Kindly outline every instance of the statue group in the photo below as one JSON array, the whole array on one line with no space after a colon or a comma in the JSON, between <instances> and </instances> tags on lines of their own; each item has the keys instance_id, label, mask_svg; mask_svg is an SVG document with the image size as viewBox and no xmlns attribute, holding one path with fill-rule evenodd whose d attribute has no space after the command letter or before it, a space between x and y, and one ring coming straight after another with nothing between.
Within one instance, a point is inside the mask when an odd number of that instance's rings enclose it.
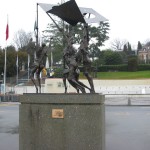
<instances>
[{"instance_id":1,"label":"statue group","mask_svg":"<svg viewBox=\"0 0 150 150\"><path fill-rule=\"evenodd\" d=\"M63 80L65 87L65 93L67 93L66 79L67 80L68 80L71 85L77 90L77 94L78 93L81 91L82 93L86 93L85 89L87 89L91 92L89 93L95 93L94 87L93 80L90 74L91 70L91 61L89 57L88 46L89 40L88 25L84 23L83 36L79 47L77 51L73 46L73 38L71 29L70 27L67 34L65 34L65 36L67 45L66 46L63 52L64 61L64 65ZM86 85L79 81L79 73L80 75L79 65L82 65L83 67L83 73L89 82L90 88L86 86Z\"/></svg>"},{"instance_id":2,"label":"statue group","mask_svg":"<svg viewBox=\"0 0 150 150\"><path fill-rule=\"evenodd\" d=\"M67 93L67 86L66 81L68 80L69 83L76 89L77 93L86 93L86 90L84 89L88 89L90 93L95 93L93 81L91 74L91 61L89 57L88 47L89 41L89 37L88 24L85 23L83 27L83 33L79 48L77 49L75 49L73 45L74 43L74 39L71 25L67 25L66 27L66 31L64 32L61 30L59 31L63 32L63 33L65 40L65 45L66 45L63 51L63 60L64 64L63 77L63 81L65 89L65 93ZM36 93L41 93L41 86L40 77L40 73L44 67L44 61L47 56L47 53L48 49L44 43L43 43L41 47L38 47L37 51L36 49L36 57L33 63L30 67L30 78L35 86L36 90ZM84 75L87 79L89 83L90 87L89 87L80 81L79 80L80 73L79 66L80 64L83 68L83 73ZM34 76L35 72L37 77L37 83L36 81L34 77Z\"/></svg>"},{"instance_id":3,"label":"statue group","mask_svg":"<svg viewBox=\"0 0 150 150\"><path fill-rule=\"evenodd\" d=\"M79 8L75 1L76 0L71 0L57 6L49 5L45 6L41 5L56 26L60 32L62 32L64 39L65 43L65 47L63 50L63 62L64 66L63 75L63 81L65 88L65 93L67 93L67 86L66 81L68 80L69 83L76 89L77 93L86 93L86 88L91 93L95 93L95 91L92 77L90 73L91 73L92 69L92 63L90 59L89 54L88 48L90 39L89 38L89 34L88 23L85 19L86 18L86 14L88 14L88 19L90 20L90 16L93 12L93 10L84 8L84 9ZM32 66L31 71L30 77L34 84L36 88L36 93L40 93L41 91L41 86L39 74L44 67L43 61L47 54L47 50L46 45L43 44L42 47L40 47L36 46L36 58ZM79 22L83 24L82 36L81 37L78 50L74 46L74 42L75 36L74 38L75 33L73 33L73 27L77 25ZM67 22L65 29L61 29L59 26L51 16L50 14L56 15L56 16L60 18L64 21ZM80 73L79 66L83 66L83 73L86 78L88 81L90 86L89 87L83 83L79 80ZM34 77L35 71L37 74L37 78L39 86L39 90L38 91L38 87L36 84ZM37 34L38 32L38 26L37 28ZM49 10L47 9L44 8L49 8ZM94 19L97 22L96 18ZM97 12L95 15L97 16ZM89 21L90 24L91 22L92 21ZM101 15L100 17L97 18L101 18Z\"/></svg>"}]
</instances>

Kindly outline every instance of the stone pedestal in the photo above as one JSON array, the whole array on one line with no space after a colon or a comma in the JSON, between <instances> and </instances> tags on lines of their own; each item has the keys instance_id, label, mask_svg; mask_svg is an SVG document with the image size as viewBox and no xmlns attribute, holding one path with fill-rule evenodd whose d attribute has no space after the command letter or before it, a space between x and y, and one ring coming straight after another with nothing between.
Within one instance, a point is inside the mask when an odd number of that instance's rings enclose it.
<instances>
[{"instance_id":1,"label":"stone pedestal","mask_svg":"<svg viewBox=\"0 0 150 150\"><path fill-rule=\"evenodd\" d=\"M104 150L105 144L105 122L104 115L105 117L104 102L104 95L94 94L25 94L19 97L21 104L19 110L19 150Z\"/></svg>"}]
</instances>

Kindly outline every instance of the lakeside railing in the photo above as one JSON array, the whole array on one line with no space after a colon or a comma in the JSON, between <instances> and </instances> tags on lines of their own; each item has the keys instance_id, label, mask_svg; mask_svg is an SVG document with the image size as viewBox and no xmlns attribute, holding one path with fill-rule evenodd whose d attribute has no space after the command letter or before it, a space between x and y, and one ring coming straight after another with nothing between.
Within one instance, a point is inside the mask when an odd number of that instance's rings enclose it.
<instances>
[{"instance_id":1,"label":"lakeside railing","mask_svg":"<svg viewBox=\"0 0 150 150\"><path fill-rule=\"evenodd\" d=\"M105 94L105 105L120 105L135 106L146 106L150 105L150 94Z\"/></svg>"}]
</instances>

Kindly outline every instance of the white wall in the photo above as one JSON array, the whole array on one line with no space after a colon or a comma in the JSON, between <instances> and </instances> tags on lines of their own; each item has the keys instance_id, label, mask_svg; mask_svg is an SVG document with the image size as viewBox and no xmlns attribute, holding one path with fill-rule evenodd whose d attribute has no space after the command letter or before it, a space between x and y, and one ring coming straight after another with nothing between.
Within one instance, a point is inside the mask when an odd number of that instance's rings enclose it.
<instances>
[{"instance_id":1,"label":"white wall","mask_svg":"<svg viewBox=\"0 0 150 150\"><path fill-rule=\"evenodd\" d=\"M150 94L150 79L142 80L94 80L94 83L95 89L97 93L110 94ZM42 85L42 90L41 88L42 93L64 93L65 90L62 79L56 78L49 78L45 80L45 85ZM32 93L36 93L35 87L33 86L15 86L17 87L13 87L13 89L15 92L15 94ZM68 93L76 92L76 91L67 81L68 89ZM88 81L85 79L83 80L79 80L89 87ZM12 87L8 87L7 90L7 92L12 91ZM86 90L87 93L89 93L89 90Z\"/></svg>"}]
</instances>

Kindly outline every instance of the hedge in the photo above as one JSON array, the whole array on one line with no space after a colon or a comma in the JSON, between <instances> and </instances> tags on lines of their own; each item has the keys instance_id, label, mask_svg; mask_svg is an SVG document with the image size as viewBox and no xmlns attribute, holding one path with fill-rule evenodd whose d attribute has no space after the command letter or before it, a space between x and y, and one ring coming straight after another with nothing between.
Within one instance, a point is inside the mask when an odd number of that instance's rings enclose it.
<instances>
[{"instance_id":1,"label":"hedge","mask_svg":"<svg viewBox=\"0 0 150 150\"><path fill-rule=\"evenodd\" d=\"M91 72L96 72L94 71L101 72L116 71L128 71L128 65L126 64L122 64L124 65L104 65L97 67L97 69L93 67L92 68L93 71ZM138 64L137 69L137 71L143 71L150 70L150 64ZM58 78L62 78L63 76L63 68L56 68L54 69L55 73L54 77ZM79 68L82 73L83 71L83 67L80 66Z\"/></svg>"},{"instance_id":2,"label":"hedge","mask_svg":"<svg viewBox=\"0 0 150 150\"><path fill-rule=\"evenodd\" d=\"M103 65L98 67L97 70L98 72L102 72L113 71L127 71L128 69L128 65L126 64L122 64L124 65Z\"/></svg>"}]
</instances>

